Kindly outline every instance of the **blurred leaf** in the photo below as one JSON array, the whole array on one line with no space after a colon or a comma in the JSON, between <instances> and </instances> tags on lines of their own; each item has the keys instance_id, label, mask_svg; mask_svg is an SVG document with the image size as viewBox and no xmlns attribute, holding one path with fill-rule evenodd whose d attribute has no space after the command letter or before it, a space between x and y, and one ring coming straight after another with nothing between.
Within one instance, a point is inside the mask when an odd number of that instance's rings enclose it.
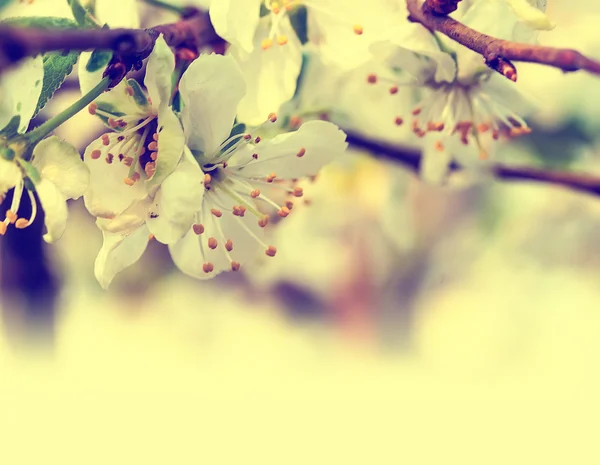
<instances>
[{"instance_id":1,"label":"blurred leaf","mask_svg":"<svg viewBox=\"0 0 600 465\"><path fill-rule=\"evenodd\" d=\"M44 29L73 29L78 28L78 24L71 19L60 17L41 17L34 16L30 17L13 17L4 19L0 23L4 25L23 27L32 27Z\"/></svg>"},{"instance_id":2,"label":"blurred leaf","mask_svg":"<svg viewBox=\"0 0 600 465\"><path fill-rule=\"evenodd\" d=\"M9 5L12 1L13 0L0 0L0 10L5 7Z\"/></svg>"},{"instance_id":3,"label":"blurred leaf","mask_svg":"<svg viewBox=\"0 0 600 465\"><path fill-rule=\"evenodd\" d=\"M5 127L0 130L0 135L8 139L18 135L18 131L20 124L20 115L15 115L9 122Z\"/></svg>"},{"instance_id":4,"label":"blurred leaf","mask_svg":"<svg viewBox=\"0 0 600 465\"><path fill-rule=\"evenodd\" d=\"M44 74L42 91L35 111L33 116L37 115L41 109L43 109L48 102L63 83L71 72L79 56L79 52L72 52L64 56L59 52L52 52L43 55Z\"/></svg>"},{"instance_id":5,"label":"blurred leaf","mask_svg":"<svg viewBox=\"0 0 600 465\"><path fill-rule=\"evenodd\" d=\"M110 61L113 55L112 51L100 50L94 50L86 66L86 71L92 73L97 71L106 66Z\"/></svg>"},{"instance_id":6,"label":"blurred leaf","mask_svg":"<svg viewBox=\"0 0 600 465\"><path fill-rule=\"evenodd\" d=\"M532 126L532 133L521 138L520 142L530 147L532 153L541 163L543 167L554 169L566 169L577 160L581 146L590 146L593 140L590 136L584 129L584 127L576 117L566 121L560 126L551 129Z\"/></svg>"},{"instance_id":7,"label":"blurred leaf","mask_svg":"<svg viewBox=\"0 0 600 465\"><path fill-rule=\"evenodd\" d=\"M100 28L101 26L93 16L93 12L86 8L81 4L79 0L67 0L76 21L81 27L90 29Z\"/></svg>"}]
</instances>

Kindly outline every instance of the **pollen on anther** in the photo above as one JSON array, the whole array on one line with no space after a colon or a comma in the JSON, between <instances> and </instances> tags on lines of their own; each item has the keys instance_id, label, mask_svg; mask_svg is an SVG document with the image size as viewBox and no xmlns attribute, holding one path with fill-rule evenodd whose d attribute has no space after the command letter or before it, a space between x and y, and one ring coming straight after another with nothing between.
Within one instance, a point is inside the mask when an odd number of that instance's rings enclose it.
<instances>
[{"instance_id":1,"label":"pollen on anther","mask_svg":"<svg viewBox=\"0 0 600 465\"><path fill-rule=\"evenodd\" d=\"M301 148L297 153L296 156L299 158L303 157L306 153L306 149L305 148Z\"/></svg>"},{"instance_id":2,"label":"pollen on anther","mask_svg":"<svg viewBox=\"0 0 600 465\"><path fill-rule=\"evenodd\" d=\"M268 183L272 183L276 178L276 172L275 174L274 172L267 176L266 180Z\"/></svg>"},{"instance_id":3,"label":"pollen on anther","mask_svg":"<svg viewBox=\"0 0 600 465\"><path fill-rule=\"evenodd\" d=\"M248 141L249 140L252 138L251 134L244 134L243 138Z\"/></svg>"},{"instance_id":4,"label":"pollen on anther","mask_svg":"<svg viewBox=\"0 0 600 465\"><path fill-rule=\"evenodd\" d=\"M204 184L210 184L212 180L212 178L210 174L206 173L204 176Z\"/></svg>"},{"instance_id":5,"label":"pollen on anther","mask_svg":"<svg viewBox=\"0 0 600 465\"><path fill-rule=\"evenodd\" d=\"M200 235L203 234L205 229L203 225L201 224L194 224L192 227L193 230L196 235Z\"/></svg>"},{"instance_id":6,"label":"pollen on anther","mask_svg":"<svg viewBox=\"0 0 600 465\"><path fill-rule=\"evenodd\" d=\"M212 237L208 239L208 247L213 250L217 248L218 244L217 239L213 237Z\"/></svg>"},{"instance_id":7,"label":"pollen on anther","mask_svg":"<svg viewBox=\"0 0 600 465\"><path fill-rule=\"evenodd\" d=\"M361 35L364 33L364 29L360 24L356 24L353 26L353 30L356 35Z\"/></svg>"},{"instance_id":8,"label":"pollen on anther","mask_svg":"<svg viewBox=\"0 0 600 465\"><path fill-rule=\"evenodd\" d=\"M395 86L390 87L389 92L392 96L393 95L397 94L399 90L398 86L393 85Z\"/></svg>"},{"instance_id":9,"label":"pollen on anther","mask_svg":"<svg viewBox=\"0 0 600 465\"><path fill-rule=\"evenodd\" d=\"M289 200L285 202L285 206L291 211L293 209L294 203L290 200Z\"/></svg>"},{"instance_id":10,"label":"pollen on anther","mask_svg":"<svg viewBox=\"0 0 600 465\"><path fill-rule=\"evenodd\" d=\"M267 250L265 251L266 255L270 257L274 257L276 255L277 251L277 249L273 246L268 246Z\"/></svg>"},{"instance_id":11,"label":"pollen on anther","mask_svg":"<svg viewBox=\"0 0 600 465\"><path fill-rule=\"evenodd\" d=\"M98 105L94 102L93 102L88 106L88 110L91 115L96 115L96 112L98 108Z\"/></svg>"},{"instance_id":12,"label":"pollen on anther","mask_svg":"<svg viewBox=\"0 0 600 465\"><path fill-rule=\"evenodd\" d=\"M135 180L134 180L131 178L128 177L124 179L124 183L129 186L133 186L135 184Z\"/></svg>"},{"instance_id":13,"label":"pollen on anther","mask_svg":"<svg viewBox=\"0 0 600 465\"><path fill-rule=\"evenodd\" d=\"M266 50L272 47L273 43L273 40L268 38L264 39L263 39L261 43L261 48L264 50Z\"/></svg>"},{"instance_id":14,"label":"pollen on anther","mask_svg":"<svg viewBox=\"0 0 600 465\"><path fill-rule=\"evenodd\" d=\"M268 120L273 123L277 121L277 115L274 113L270 113L268 117Z\"/></svg>"},{"instance_id":15,"label":"pollen on anther","mask_svg":"<svg viewBox=\"0 0 600 465\"><path fill-rule=\"evenodd\" d=\"M0 236L4 236L6 233L8 228L6 223L2 222L0 222Z\"/></svg>"},{"instance_id":16,"label":"pollen on anther","mask_svg":"<svg viewBox=\"0 0 600 465\"><path fill-rule=\"evenodd\" d=\"M28 220L23 218L19 218L15 223L15 227L18 229L24 229L28 227L29 226L29 222Z\"/></svg>"},{"instance_id":17,"label":"pollen on anther","mask_svg":"<svg viewBox=\"0 0 600 465\"><path fill-rule=\"evenodd\" d=\"M371 84L373 84L377 83L377 75L375 74L369 74L367 77L367 82Z\"/></svg>"},{"instance_id":18,"label":"pollen on anther","mask_svg":"<svg viewBox=\"0 0 600 465\"><path fill-rule=\"evenodd\" d=\"M268 225L269 221L269 216L267 215L265 215L258 221L258 225L262 228L266 227Z\"/></svg>"},{"instance_id":19,"label":"pollen on anther","mask_svg":"<svg viewBox=\"0 0 600 465\"><path fill-rule=\"evenodd\" d=\"M290 209L288 207L284 206L277 213L279 217L283 218L287 217L290 213Z\"/></svg>"},{"instance_id":20,"label":"pollen on anther","mask_svg":"<svg viewBox=\"0 0 600 465\"><path fill-rule=\"evenodd\" d=\"M257 136L254 141L256 145L257 144L260 143L262 139L258 136Z\"/></svg>"},{"instance_id":21,"label":"pollen on anther","mask_svg":"<svg viewBox=\"0 0 600 465\"><path fill-rule=\"evenodd\" d=\"M156 239L155 235L153 234L149 234L148 236L148 240L151 241Z\"/></svg>"},{"instance_id":22,"label":"pollen on anther","mask_svg":"<svg viewBox=\"0 0 600 465\"><path fill-rule=\"evenodd\" d=\"M211 212L215 217L220 218L222 216L222 212L220 210L216 209L211 209Z\"/></svg>"},{"instance_id":23,"label":"pollen on anther","mask_svg":"<svg viewBox=\"0 0 600 465\"><path fill-rule=\"evenodd\" d=\"M395 125L400 126L404 123L404 122L403 118L399 117L396 117L394 121Z\"/></svg>"},{"instance_id":24,"label":"pollen on anther","mask_svg":"<svg viewBox=\"0 0 600 465\"><path fill-rule=\"evenodd\" d=\"M147 147L150 151L157 151L158 149L158 145L156 141L153 141L149 143Z\"/></svg>"},{"instance_id":25,"label":"pollen on anther","mask_svg":"<svg viewBox=\"0 0 600 465\"><path fill-rule=\"evenodd\" d=\"M231 263L231 267L232 271L236 272L239 271L240 267L240 263L233 261Z\"/></svg>"},{"instance_id":26,"label":"pollen on anther","mask_svg":"<svg viewBox=\"0 0 600 465\"><path fill-rule=\"evenodd\" d=\"M231 239L230 239L226 241L225 246L226 250L229 252L231 252L233 249L233 243Z\"/></svg>"},{"instance_id":27,"label":"pollen on anther","mask_svg":"<svg viewBox=\"0 0 600 465\"><path fill-rule=\"evenodd\" d=\"M208 274L208 273L212 273L210 272L214 271L214 265L210 262L203 264L203 271Z\"/></svg>"},{"instance_id":28,"label":"pollen on anther","mask_svg":"<svg viewBox=\"0 0 600 465\"><path fill-rule=\"evenodd\" d=\"M256 190L251 191L250 195L252 198L256 198L260 196L260 190L258 189L254 189Z\"/></svg>"},{"instance_id":29,"label":"pollen on anther","mask_svg":"<svg viewBox=\"0 0 600 465\"><path fill-rule=\"evenodd\" d=\"M104 146L108 146L110 144L110 140L108 134L104 134L101 138L102 143Z\"/></svg>"},{"instance_id":30,"label":"pollen on anther","mask_svg":"<svg viewBox=\"0 0 600 465\"><path fill-rule=\"evenodd\" d=\"M259 158L259 155L256 153L255 152L252 156L252 158L256 160L257 159Z\"/></svg>"},{"instance_id":31,"label":"pollen on anther","mask_svg":"<svg viewBox=\"0 0 600 465\"><path fill-rule=\"evenodd\" d=\"M288 37L284 35L282 35L277 38L278 45L283 46L287 44L288 42Z\"/></svg>"},{"instance_id":32,"label":"pollen on anther","mask_svg":"<svg viewBox=\"0 0 600 465\"><path fill-rule=\"evenodd\" d=\"M293 190L293 195L296 197L302 197L304 193L303 190L303 188L296 186Z\"/></svg>"},{"instance_id":33,"label":"pollen on anther","mask_svg":"<svg viewBox=\"0 0 600 465\"><path fill-rule=\"evenodd\" d=\"M101 151L99 150L93 150L90 155L92 159L96 160L100 158L101 156Z\"/></svg>"}]
</instances>

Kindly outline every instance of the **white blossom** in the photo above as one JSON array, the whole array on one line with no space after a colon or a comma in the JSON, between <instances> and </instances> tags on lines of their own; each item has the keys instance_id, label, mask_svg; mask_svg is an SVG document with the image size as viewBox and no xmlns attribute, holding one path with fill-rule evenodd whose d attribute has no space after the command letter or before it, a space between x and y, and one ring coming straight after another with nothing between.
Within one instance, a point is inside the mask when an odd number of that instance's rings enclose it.
<instances>
[{"instance_id":1,"label":"white blossom","mask_svg":"<svg viewBox=\"0 0 600 465\"><path fill-rule=\"evenodd\" d=\"M300 7L306 7L308 19L307 35L310 42L318 47L325 60L349 69L365 62L369 56L368 45L384 37L383 31L392 25L400 8L400 3L389 0L376 0L369 2L358 0L212 0L210 7L210 16L217 32L232 44L229 51L237 60L248 83L248 90L238 109L238 117L242 122L254 125L259 124L267 113L275 111L285 102L293 98L302 63L302 45L289 17Z\"/></svg>"},{"instance_id":2,"label":"white blossom","mask_svg":"<svg viewBox=\"0 0 600 465\"><path fill-rule=\"evenodd\" d=\"M214 55L203 55L190 66L181 80L180 90L183 103L182 120L189 150L182 161L182 170L177 182L163 183L160 196L173 200L162 205L177 206L177 210L171 207L147 223L162 223L164 239L176 237L186 225L184 237L168 245L175 264L184 272L197 278L210 278L223 271L236 270L255 256L257 248L269 256L276 255L276 248L265 243L263 229L270 221L270 213L285 219L293 207L293 199L302 196L303 192L296 184L298 178L315 175L321 167L343 153L346 147L345 136L334 124L321 121L307 122L296 131L270 137L267 127L277 119L272 113L263 125L248 132L231 135L238 104L247 89L243 77L233 58Z\"/></svg>"}]
</instances>

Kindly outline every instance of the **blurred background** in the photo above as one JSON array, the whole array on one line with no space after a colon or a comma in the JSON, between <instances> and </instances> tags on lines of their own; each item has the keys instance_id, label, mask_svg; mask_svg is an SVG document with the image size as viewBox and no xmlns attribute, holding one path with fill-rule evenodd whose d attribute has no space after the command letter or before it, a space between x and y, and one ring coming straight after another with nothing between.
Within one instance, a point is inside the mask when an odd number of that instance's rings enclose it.
<instances>
[{"instance_id":1,"label":"blurred background","mask_svg":"<svg viewBox=\"0 0 600 465\"><path fill-rule=\"evenodd\" d=\"M67 234L53 247L41 244L41 221L23 231L10 230L0 243L0 463L220 463L503 464L560 463L597 464L600 460L596 441L600 380L597 368L600 349L600 199L550 186L523 183L457 182L448 187L427 185L401 167L356 150L329 167L306 190L310 205L300 205L275 229L278 256L240 274L228 274L206 282L189 279L172 266L167 249L153 242L140 262L123 273L105 293L93 276L93 264L102 237L80 201L71 203ZM600 79L584 74L567 74L533 65L518 65L520 88L538 105L529 120L534 133L500 149L497 160L552 169L579 170L599 175ZM600 6L584 0L552 0L547 11L558 27L539 36L542 44L572 47L600 59ZM98 122L84 111L58 131L81 149L103 132ZM63 109L79 95L74 77L40 118ZM156 24L174 19L149 8L141 17ZM58 15L58 1L44 2Z\"/></svg>"}]
</instances>

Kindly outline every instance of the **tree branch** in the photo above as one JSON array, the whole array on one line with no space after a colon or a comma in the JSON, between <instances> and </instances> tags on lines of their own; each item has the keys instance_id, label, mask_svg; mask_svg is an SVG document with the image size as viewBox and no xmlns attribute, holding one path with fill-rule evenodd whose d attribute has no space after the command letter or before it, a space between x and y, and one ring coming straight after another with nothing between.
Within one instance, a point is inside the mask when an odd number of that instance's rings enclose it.
<instances>
[{"instance_id":1,"label":"tree branch","mask_svg":"<svg viewBox=\"0 0 600 465\"><path fill-rule=\"evenodd\" d=\"M0 26L0 72L24 58L52 51L68 50L85 51L98 49L111 50L123 57L138 57L142 59L148 56L152 50L157 37L162 33L167 43L173 47L184 46L190 48L197 48L206 45L217 45L222 41L216 34L207 13L196 10L190 10L182 20L174 23L147 29L95 29L79 30L73 29L57 30Z\"/></svg>"},{"instance_id":2,"label":"tree branch","mask_svg":"<svg viewBox=\"0 0 600 465\"><path fill-rule=\"evenodd\" d=\"M517 71L512 61L536 63L558 68L566 72L584 70L600 76L600 62L587 57L575 50L569 49L561 49L537 45L527 44L498 39L476 31L449 17L435 14L426 4L421 5L420 0L406 0L409 13L409 20L420 23L431 31L441 32L462 45L482 55L488 66L515 82L517 78Z\"/></svg>"},{"instance_id":3,"label":"tree branch","mask_svg":"<svg viewBox=\"0 0 600 465\"><path fill-rule=\"evenodd\" d=\"M563 187L580 192L595 196L600 196L600 177L590 175L582 173L552 171L536 168L521 166L511 166L497 163L490 165L490 170L496 180L500 181L533 182ZM370 151L373 155L399 163L407 169L415 174L419 173L422 156L419 150L394 145L379 141L368 139L357 133L348 132L347 142L352 146ZM460 164L453 162L450 166L450 170L454 172L464 170Z\"/></svg>"}]
</instances>

